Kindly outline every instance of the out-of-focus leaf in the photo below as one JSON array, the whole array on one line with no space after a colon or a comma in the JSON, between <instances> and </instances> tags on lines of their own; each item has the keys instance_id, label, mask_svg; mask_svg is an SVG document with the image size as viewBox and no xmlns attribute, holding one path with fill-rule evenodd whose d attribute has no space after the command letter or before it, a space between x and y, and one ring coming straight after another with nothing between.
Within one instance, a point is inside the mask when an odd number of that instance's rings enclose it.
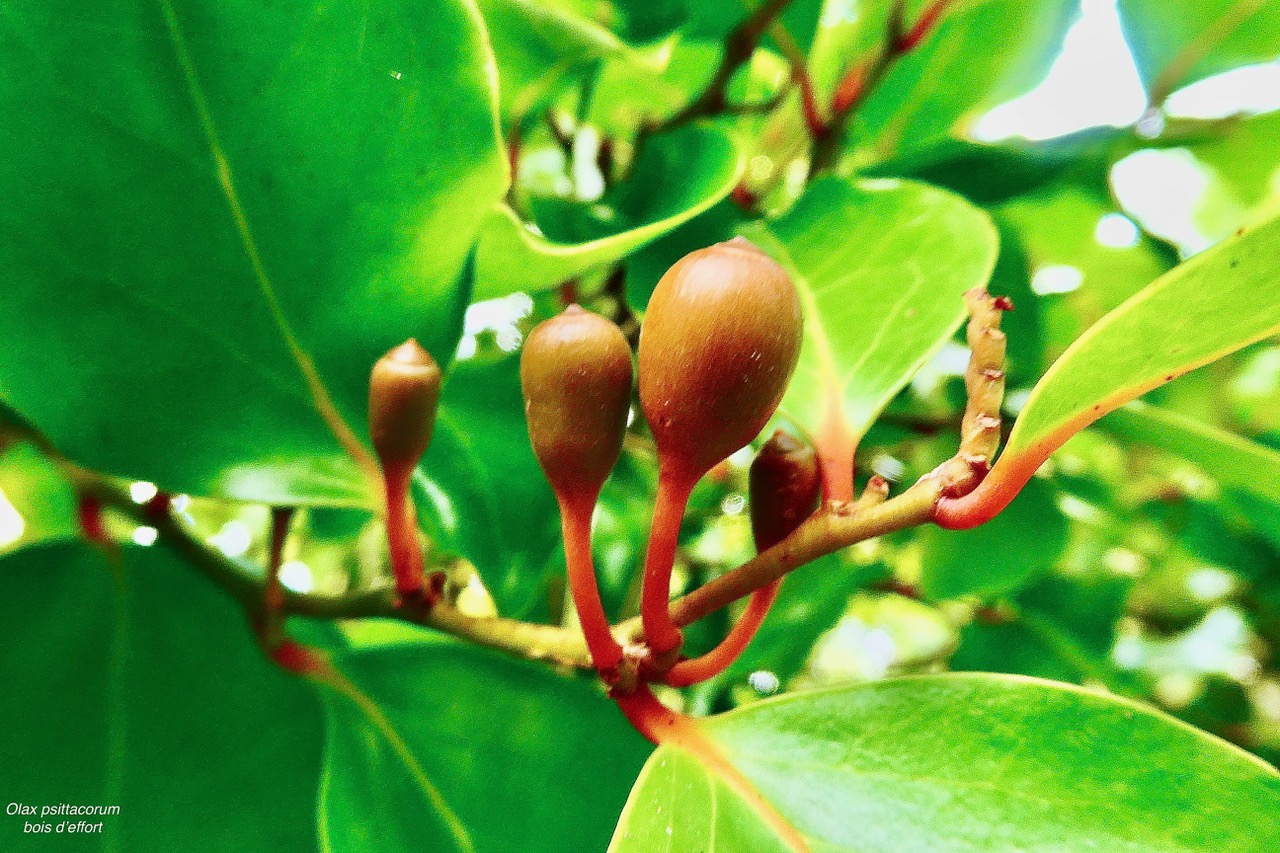
<instances>
[{"instance_id":1,"label":"out-of-focus leaf","mask_svg":"<svg viewBox=\"0 0 1280 853\"><path fill-rule=\"evenodd\" d=\"M585 0L478 0L497 62L501 108L505 122L519 121L527 114L543 105L553 96L559 82L575 70L594 60L610 57L627 64L644 64L644 54L629 47L592 15L607 6Z\"/></svg>"},{"instance_id":2,"label":"out-of-focus leaf","mask_svg":"<svg viewBox=\"0 0 1280 853\"><path fill-rule=\"evenodd\" d=\"M949 662L955 671L980 671L1027 675L1074 683L1095 682L1122 690L1126 682L1110 659L1118 625L1133 581L1097 570L1069 576L1050 575L1022 591L1013 599L1013 615L991 619L981 616L962 629L959 646Z\"/></svg>"},{"instance_id":3,"label":"out-of-focus leaf","mask_svg":"<svg viewBox=\"0 0 1280 853\"><path fill-rule=\"evenodd\" d=\"M414 335L444 364L457 344L467 283L461 271L483 219L507 183L494 115L490 54L475 9L463 2L366 6L346 1L320 6L167 1L154 4L49 2L13 8L0 35L0 110L11 118L0 158L0 190L8 200L0 217L0 395L74 460L99 470L156 482L165 490L278 503L372 503L375 498L330 428L340 417L362 434L369 368L383 351ZM336 408L327 417L322 383Z\"/></svg>"},{"instance_id":4,"label":"out-of-focus leaf","mask_svg":"<svg viewBox=\"0 0 1280 853\"><path fill-rule=\"evenodd\" d=\"M702 93L718 67L724 44L685 36L673 39L646 49L652 58L646 63L606 61L596 82L587 120L605 135L628 138L643 126L667 120ZM736 106L765 103L787 82L790 68L776 52L761 46L731 80L726 91L726 102ZM760 120L755 115L733 118L717 118L717 123L741 126Z\"/></svg>"},{"instance_id":5,"label":"out-of-focus leaf","mask_svg":"<svg viewBox=\"0 0 1280 853\"><path fill-rule=\"evenodd\" d=\"M622 457L603 489L594 518L592 544L599 585L606 612L615 620L621 617L621 609L643 562L656 490L656 471L651 462L644 461L627 452Z\"/></svg>"},{"instance_id":6,"label":"out-of-focus leaf","mask_svg":"<svg viewBox=\"0 0 1280 853\"><path fill-rule=\"evenodd\" d=\"M727 683L743 680L755 670L768 670L784 684L800 671L819 637L834 626L847 609L850 597L873 579L888 576L888 569L882 564L861 565L829 555L814 561L788 574L766 619L756 636L740 658L724 671L723 680Z\"/></svg>"},{"instance_id":7,"label":"out-of-focus leaf","mask_svg":"<svg viewBox=\"0 0 1280 853\"><path fill-rule=\"evenodd\" d=\"M1178 260L1168 248L1139 232L1136 225L1124 219L1100 187L1092 189L1072 184L1052 185L1039 192L1017 198L995 210L996 219L1016 234L1027 255L1032 288L1039 291L1034 309L1042 315L1049 338L1045 343L1051 356L1056 356L1095 322L1170 268ZM1113 239L1107 226L1124 230L1126 226L1132 231L1132 245L1107 245L1099 240L1100 228L1105 239Z\"/></svg>"},{"instance_id":8,"label":"out-of-focus leaf","mask_svg":"<svg viewBox=\"0 0 1280 853\"><path fill-rule=\"evenodd\" d=\"M817 433L834 413L847 421L850 433L859 437L916 370L947 341L964 318L963 292L985 283L995 262L997 236L989 217L957 196L918 184L892 181L851 183L834 177L817 180L791 211L776 220L746 225L739 230L789 270L801 295L805 321L804 338L799 364L782 405L783 412L804 429Z\"/></svg>"},{"instance_id":9,"label":"out-of-focus leaf","mask_svg":"<svg viewBox=\"0 0 1280 853\"><path fill-rule=\"evenodd\" d=\"M1220 179L1229 185L1242 204L1250 208L1269 199L1273 202L1278 190L1276 177L1280 167L1280 111L1242 120L1230 126L1219 136L1187 145L1199 161L1210 167Z\"/></svg>"},{"instance_id":10,"label":"out-of-focus leaf","mask_svg":"<svg viewBox=\"0 0 1280 853\"><path fill-rule=\"evenodd\" d=\"M901 851L1023 850L1038 853L1082 848L1199 851L1235 850L1262 853L1280 843L1280 830L1267 816L1280 805L1280 776L1269 765L1228 744L1144 706L1089 691L1022 677L971 674L908 678L768 700L700 723L714 747L746 780L749 791L677 745L663 746L651 757L633 791L611 845L613 851L673 849L791 850L762 818L758 798L765 800L816 850Z\"/></svg>"},{"instance_id":11,"label":"out-of-focus leaf","mask_svg":"<svg viewBox=\"0 0 1280 853\"><path fill-rule=\"evenodd\" d=\"M50 539L58 539L76 536L79 529L74 491L56 466L31 443L22 442L5 447L0 453L0 551L13 549Z\"/></svg>"},{"instance_id":12,"label":"out-of-focus leaf","mask_svg":"<svg viewBox=\"0 0 1280 853\"><path fill-rule=\"evenodd\" d=\"M690 127L647 141L628 181L594 204L560 205L555 220L541 222L536 232L503 203L495 207L485 226L478 246L476 299L489 299L517 292L549 289L594 267L615 261L702 213L727 196L742 175L743 159L733 140L714 129Z\"/></svg>"},{"instance_id":13,"label":"out-of-focus leaf","mask_svg":"<svg viewBox=\"0 0 1280 853\"><path fill-rule=\"evenodd\" d=\"M966 139L947 139L930 148L877 164L864 172L869 176L901 176L914 178L960 194L977 204L987 206L1003 203L1022 195L1040 190L1053 182L1068 181L1103 186L1107 169L1121 138L1117 129L1108 127L1088 129L1055 139L1032 142L1013 139L994 143L981 143Z\"/></svg>"},{"instance_id":14,"label":"out-of-focus leaf","mask_svg":"<svg viewBox=\"0 0 1280 853\"><path fill-rule=\"evenodd\" d=\"M330 851L362 851L368 848L497 851L602 850L627 791L650 748L603 694L587 683L559 676L538 665L519 662L476 647L450 642L415 642L348 652L336 664L366 697L360 704L338 694L327 695L328 739L319 808L320 833Z\"/></svg>"},{"instance_id":15,"label":"out-of-focus leaf","mask_svg":"<svg viewBox=\"0 0 1280 853\"><path fill-rule=\"evenodd\" d=\"M1178 87L1242 65L1267 61L1280 56L1280 7L1269 0L1117 0L1122 28L1143 82L1150 90L1158 84L1166 95Z\"/></svg>"},{"instance_id":16,"label":"out-of-focus leaf","mask_svg":"<svg viewBox=\"0 0 1280 853\"><path fill-rule=\"evenodd\" d=\"M119 815L44 818L55 827L53 834L25 834L23 818L0 820L0 845L6 850L49 850L68 838L55 829L63 821L102 822L101 834L83 835L75 850L313 850L315 795L320 769L322 733L321 709L310 689L271 666L260 652L238 607L162 549L123 548L119 561L109 562L97 549L81 544L63 543L31 547L0 561L0 612L7 638L0 650L0 677L9 688L0 700L5 724L0 734L0 783L11 799L34 805L60 804L119 806Z\"/></svg>"},{"instance_id":17,"label":"out-of-focus leaf","mask_svg":"<svg viewBox=\"0 0 1280 853\"><path fill-rule=\"evenodd\" d=\"M441 538L446 547L456 551L472 561L503 615L517 617L529 612L543 583L546 566L559 538L558 514L554 497L537 463L529 441L518 371L517 354L493 359L482 357L458 363L447 378L432 442L418 476L418 510L427 529Z\"/></svg>"},{"instance_id":18,"label":"out-of-focus leaf","mask_svg":"<svg viewBox=\"0 0 1280 853\"><path fill-rule=\"evenodd\" d=\"M1264 499L1280 505L1280 452L1237 435L1183 416L1175 412L1138 402L1134 402L1115 411L1104 420L1102 425L1125 438L1161 448L1191 461L1224 486L1247 491Z\"/></svg>"},{"instance_id":19,"label":"out-of-focus leaf","mask_svg":"<svg viewBox=\"0 0 1280 853\"><path fill-rule=\"evenodd\" d=\"M918 531L923 550L922 587L925 595L934 600L970 595L995 597L1017 589L1032 579L1051 570L1067 544L1068 521L1056 504L1057 492L1047 481L1032 479L1004 513L985 525L970 531L949 531L930 526Z\"/></svg>"},{"instance_id":20,"label":"out-of-focus leaf","mask_svg":"<svg viewBox=\"0 0 1280 853\"><path fill-rule=\"evenodd\" d=\"M1030 396L993 471L973 493L957 500L943 499L937 511L938 519L947 526L971 526L989 518L1007 505L1045 459L1066 440L1107 413L1174 378L1280 331L1280 291L1272 286L1276 268L1280 268L1280 218L1228 240L1178 266L1104 317L1057 360Z\"/></svg>"},{"instance_id":21,"label":"out-of-focus leaf","mask_svg":"<svg viewBox=\"0 0 1280 853\"><path fill-rule=\"evenodd\" d=\"M922 43L894 63L889 72L858 110L854 141L869 146L874 160L934 146L985 110L1032 88L1044 76L1061 43L1077 5L1069 0L980 0L953 4ZM915 5L912 22L926 4Z\"/></svg>"}]
</instances>

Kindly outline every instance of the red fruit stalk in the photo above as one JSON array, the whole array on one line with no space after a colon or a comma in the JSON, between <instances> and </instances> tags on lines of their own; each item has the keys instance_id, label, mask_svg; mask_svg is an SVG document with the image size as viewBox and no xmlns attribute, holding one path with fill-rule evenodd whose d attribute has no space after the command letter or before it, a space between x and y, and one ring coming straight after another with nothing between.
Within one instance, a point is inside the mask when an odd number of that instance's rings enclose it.
<instances>
[{"instance_id":1,"label":"red fruit stalk","mask_svg":"<svg viewBox=\"0 0 1280 853\"><path fill-rule=\"evenodd\" d=\"M753 535L758 553L765 551L782 541L812 514L819 504L822 482L818 461L813 449L779 430L763 447L751 466L749 477L750 504ZM775 600L782 583L781 579L753 592L743 613L718 646L703 656L679 662L667 674L666 683L679 687L700 683L724 671L740 656L757 633Z\"/></svg>"},{"instance_id":2,"label":"red fruit stalk","mask_svg":"<svg viewBox=\"0 0 1280 853\"><path fill-rule=\"evenodd\" d=\"M569 586L593 663L606 681L616 681L624 652L613 636L600 599L591 549L591 520L600 491L620 455L627 422L633 373L629 346L616 324L572 304L564 313L540 324L530 333L521 355L521 380L532 447L559 503Z\"/></svg>"},{"instance_id":3,"label":"red fruit stalk","mask_svg":"<svg viewBox=\"0 0 1280 853\"><path fill-rule=\"evenodd\" d=\"M411 338L387 353L374 366L370 377L369 424L373 444L382 469L388 543L397 592L404 598L424 598L432 604L437 593L424 587L422 554L418 543L416 518L410 488L413 473L430 443L440 393L441 371L429 353Z\"/></svg>"}]
</instances>

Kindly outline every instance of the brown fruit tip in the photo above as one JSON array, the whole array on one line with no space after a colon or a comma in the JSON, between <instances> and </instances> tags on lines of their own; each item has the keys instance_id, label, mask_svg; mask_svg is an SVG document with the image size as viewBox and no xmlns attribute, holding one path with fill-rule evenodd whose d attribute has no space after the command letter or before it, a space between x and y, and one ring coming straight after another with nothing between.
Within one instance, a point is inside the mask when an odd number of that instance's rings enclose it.
<instances>
[{"instance_id":1,"label":"brown fruit tip","mask_svg":"<svg viewBox=\"0 0 1280 853\"><path fill-rule=\"evenodd\" d=\"M369 417L370 435L385 473L401 474L416 465L429 444L437 408L441 381L441 371L434 358L413 338L388 351L375 364L370 375Z\"/></svg>"}]
</instances>

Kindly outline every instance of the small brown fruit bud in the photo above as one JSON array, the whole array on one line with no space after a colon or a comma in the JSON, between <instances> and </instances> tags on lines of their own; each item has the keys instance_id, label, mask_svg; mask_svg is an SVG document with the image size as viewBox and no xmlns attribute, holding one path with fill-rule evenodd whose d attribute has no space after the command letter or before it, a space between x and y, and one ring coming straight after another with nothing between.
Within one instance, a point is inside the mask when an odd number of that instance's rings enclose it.
<instances>
[{"instance_id":1,"label":"small brown fruit bud","mask_svg":"<svg viewBox=\"0 0 1280 853\"><path fill-rule=\"evenodd\" d=\"M523 347L520 370L529 431L534 452L557 497L595 499L619 457L626 428L633 373L629 346L617 326L605 318L572 305L561 314L538 325L529 335Z\"/></svg>"},{"instance_id":2,"label":"small brown fruit bud","mask_svg":"<svg viewBox=\"0 0 1280 853\"><path fill-rule=\"evenodd\" d=\"M386 353L375 365L371 373L369 401L369 427L374 447L385 473L401 475L415 467L429 445L436 415L441 383L441 371L432 357L413 338Z\"/></svg>"},{"instance_id":3,"label":"small brown fruit bud","mask_svg":"<svg viewBox=\"0 0 1280 853\"><path fill-rule=\"evenodd\" d=\"M639 347L640 402L657 444L660 466L681 480L696 480L723 459L752 441L777 409L798 359L803 330L800 302L791 278L778 264L744 238L737 238L688 254L669 269L656 286L643 321Z\"/></svg>"},{"instance_id":4,"label":"small brown fruit bud","mask_svg":"<svg viewBox=\"0 0 1280 853\"><path fill-rule=\"evenodd\" d=\"M785 432L777 431L764 446L751 465L749 473L749 496L753 535L758 551L764 551L786 538L817 509L821 490L820 468L814 450Z\"/></svg>"}]
</instances>

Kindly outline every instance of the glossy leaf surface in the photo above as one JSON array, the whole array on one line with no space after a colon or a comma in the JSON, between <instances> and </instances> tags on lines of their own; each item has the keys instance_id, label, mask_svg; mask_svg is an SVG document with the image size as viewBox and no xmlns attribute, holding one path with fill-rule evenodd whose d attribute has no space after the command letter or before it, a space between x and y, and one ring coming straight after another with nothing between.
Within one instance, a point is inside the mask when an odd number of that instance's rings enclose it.
<instances>
[{"instance_id":1,"label":"glossy leaf surface","mask_svg":"<svg viewBox=\"0 0 1280 853\"><path fill-rule=\"evenodd\" d=\"M369 367L383 351L413 335L444 364L456 346L466 292L463 264L482 221L506 186L505 161L498 145L489 52L475 9L462 0L430 4L315 4L115 0L100 4L44 3L13 8L0 35L0 110L14 119L0 147L0 190L9 200L0 216L0 397L28 418L74 460L99 470L155 482L167 490L279 503L359 503L371 500L366 483L334 434L341 420L363 435Z\"/></svg>"},{"instance_id":2,"label":"glossy leaf surface","mask_svg":"<svg viewBox=\"0 0 1280 853\"><path fill-rule=\"evenodd\" d=\"M7 633L0 655L4 728L0 735L0 782L10 799L28 803L120 806L119 814L85 819L104 824L100 833L80 835L75 850L309 849L314 846L314 813L322 731L320 706L309 687L276 669L262 656L236 604L161 549L126 548L115 565L89 545L67 543L29 548L0 561L0 613ZM48 850L71 836L24 834L22 818L0 818L0 846L7 850Z\"/></svg>"},{"instance_id":3,"label":"glossy leaf surface","mask_svg":"<svg viewBox=\"0 0 1280 853\"><path fill-rule=\"evenodd\" d=\"M1280 805L1280 776L1268 765L1234 747L1143 706L1090 691L1021 677L956 674L902 679L768 700L706 721L703 728L720 751L803 836L813 851L1018 850L1036 853L1073 849L1265 852L1280 843L1280 831L1267 816ZM635 789L614 840L613 850L690 849L788 850L767 835L745 799L710 783L704 765L676 747L666 746L655 753ZM682 810L683 801L702 806L693 817ZM734 847L746 836L749 848Z\"/></svg>"},{"instance_id":4,"label":"glossy leaf surface","mask_svg":"<svg viewBox=\"0 0 1280 853\"><path fill-rule=\"evenodd\" d=\"M601 849L649 748L604 695L586 681L569 680L537 665L510 660L491 652L451 642L415 642L345 653L337 664L377 708L386 726L371 725L371 717L348 698L332 694L326 700L330 736L320 803L320 834L332 851L360 851L375 845L394 849L563 851ZM404 753L391 744L388 731L404 745Z\"/></svg>"}]
</instances>

